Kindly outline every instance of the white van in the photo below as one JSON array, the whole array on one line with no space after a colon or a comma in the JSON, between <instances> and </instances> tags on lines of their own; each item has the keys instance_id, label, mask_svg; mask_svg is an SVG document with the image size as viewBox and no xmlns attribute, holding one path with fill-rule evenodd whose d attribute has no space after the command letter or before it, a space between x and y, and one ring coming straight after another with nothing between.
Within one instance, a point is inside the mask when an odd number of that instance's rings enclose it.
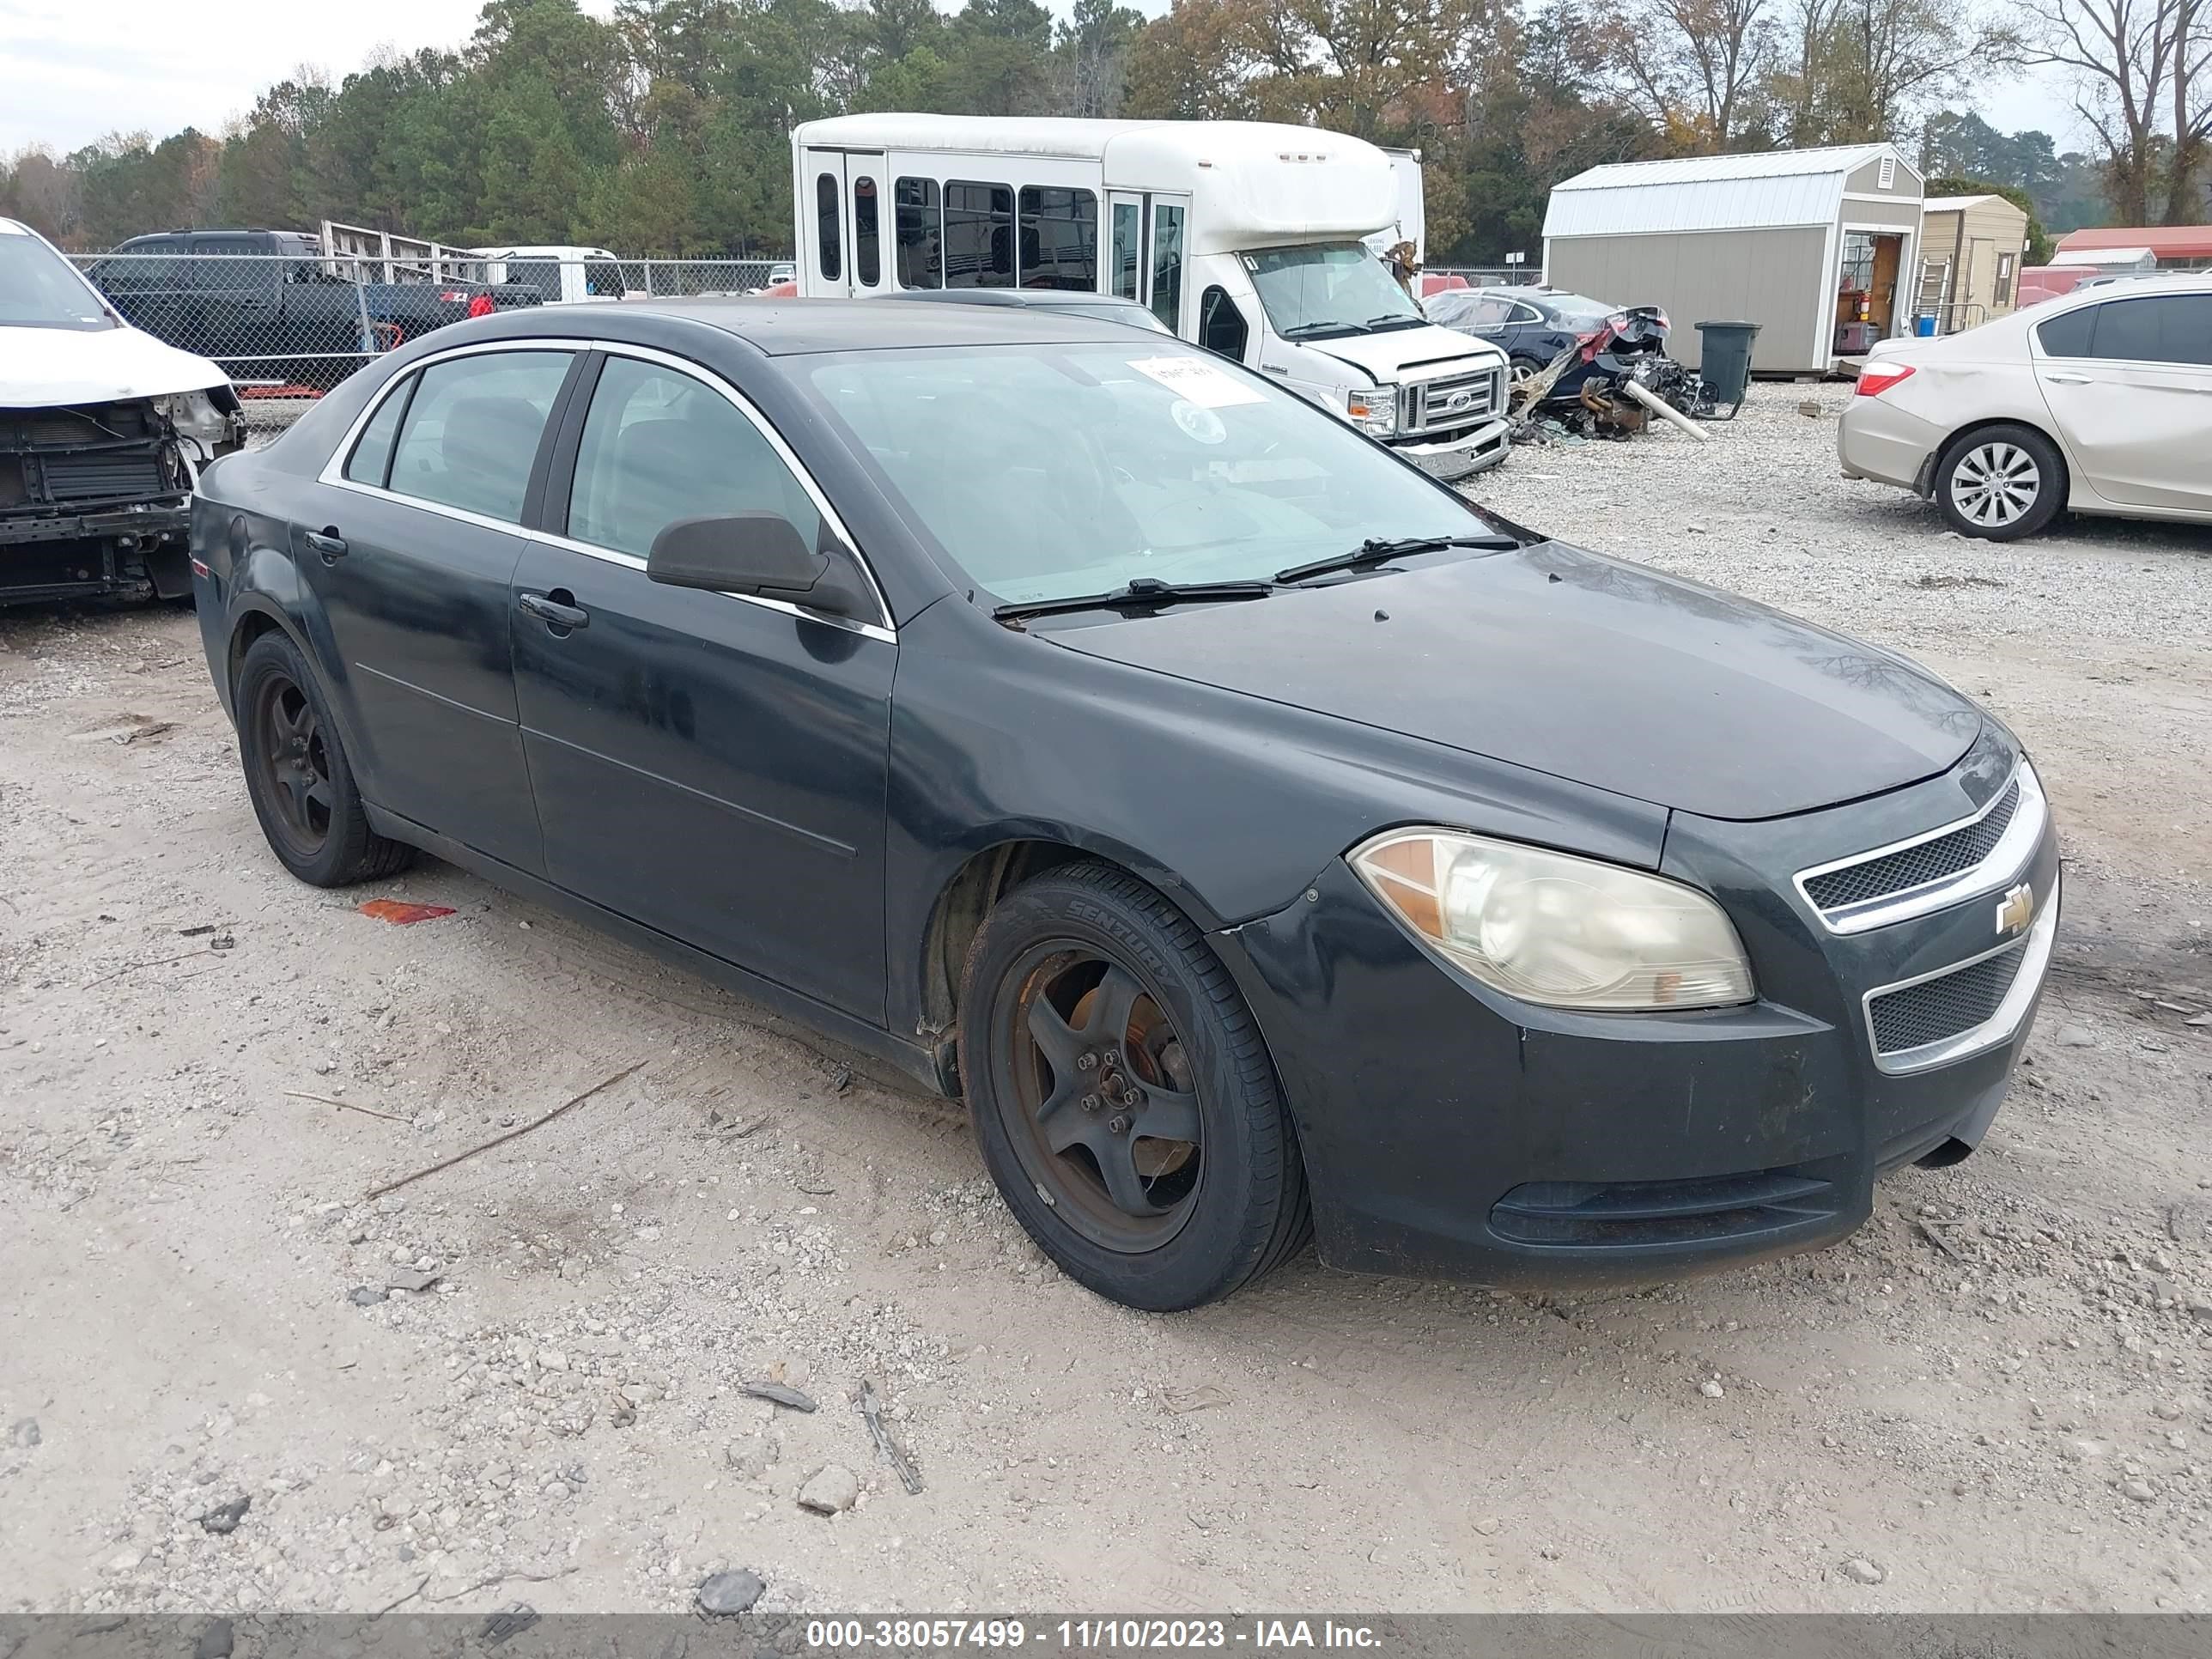
<instances>
[{"instance_id":1,"label":"white van","mask_svg":"<svg viewBox=\"0 0 2212 1659\"><path fill-rule=\"evenodd\" d=\"M625 274L616 255L604 248L554 245L475 248L472 254L483 261L481 275L471 272L471 278L493 285L512 283L533 287L549 304L619 301L627 290Z\"/></svg>"},{"instance_id":2,"label":"white van","mask_svg":"<svg viewBox=\"0 0 2212 1659\"><path fill-rule=\"evenodd\" d=\"M793 134L800 294L863 297L919 288L1036 287L1109 293L1147 305L1174 333L1269 374L1362 428L1441 478L1461 477L1502 460L1509 450L1504 356L1493 345L1431 325L1361 240L1399 221L1399 187L1389 157L1366 142L1316 130L1267 124L978 118L893 113L842 117L800 125Z\"/></svg>"}]
</instances>

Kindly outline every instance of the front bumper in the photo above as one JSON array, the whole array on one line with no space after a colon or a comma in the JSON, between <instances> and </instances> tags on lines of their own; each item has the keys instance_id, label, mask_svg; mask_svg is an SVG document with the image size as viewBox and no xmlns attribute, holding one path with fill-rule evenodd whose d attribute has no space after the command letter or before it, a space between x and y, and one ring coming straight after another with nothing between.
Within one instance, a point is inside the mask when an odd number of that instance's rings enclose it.
<instances>
[{"instance_id":1,"label":"front bumper","mask_svg":"<svg viewBox=\"0 0 2212 1659\"><path fill-rule=\"evenodd\" d=\"M1484 422L1466 434L1447 440L1427 441L1392 441L1389 447L1442 482L1456 482L1503 463L1510 451L1511 420L1501 417Z\"/></svg>"},{"instance_id":2,"label":"front bumper","mask_svg":"<svg viewBox=\"0 0 2212 1659\"><path fill-rule=\"evenodd\" d=\"M1418 946L1340 860L1287 909L1218 936L1274 1054L1306 1159L1323 1259L1350 1270L1532 1286L1623 1285L1820 1247L1847 1236L1869 1215L1875 1177L1908 1161L1954 1162L1978 1144L2002 1103L2041 992L2058 897L2059 853L2048 823L2014 879L2032 888L2040 951L2021 964L2017 997L1970 1053L1907 1073L1883 1070L1869 1035L1865 997L1999 945L1994 901L1984 893L1934 914L1845 937L1829 933L1790 879L1793 872L1906 836L1958 816L2011 747L1993 740L1946 776L1873 800L1790 820L1748 824L1675 817L1663 870L1717 894L1735 920L1759 979L1760 1001L1740 1008L1672 1015L1584 1015L1522 1005L1474 981Z\"/></svg>"}]
</instances>

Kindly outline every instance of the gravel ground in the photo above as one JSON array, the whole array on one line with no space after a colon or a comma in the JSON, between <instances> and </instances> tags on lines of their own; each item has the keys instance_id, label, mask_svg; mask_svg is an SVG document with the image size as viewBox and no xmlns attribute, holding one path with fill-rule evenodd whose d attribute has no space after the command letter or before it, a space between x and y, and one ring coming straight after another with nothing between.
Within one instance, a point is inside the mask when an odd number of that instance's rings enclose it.
<instances>
[{"instance_id":1,"label":"gravel ground","mask_svg":"<svg viewBox=\"0 0 2212 1659\"><path fill-rule=\"evenodd\" d=\"M1677 438L1522 453L1475 492L1516 518L1904 647L2002 710L2038 753L2069 836L2070 933L2015 1096L1976 1158L1886 1182L1868 1227L1833 1251L1638 1293L1555 1299L1337 1276L1307 1258L1225 1306L1169 1319L1109 1307L1060 1279L995 1200L959 1115L738 1001L434 863L368 892L324 895L290 882L261 847L187 612L27 612L0 616L0 1599L20 1609L495 1607L678 1609L718 1570L757 1571L769 1609L1994 1609L2212 1607L2212 805L2202 783L2212 728L2212 535L2090 524L2009 551L1948 538L1924 507L1834 475L1836 392L1769 388L1706 448ZM639 1067L544 1127L378 1199L377 1188L533 1120L629 1066ZM874 1449L854 1395L866 1380L925 1487L910 1496ZM447 917L395 927L357 912L370 896L451 905ZM758 1380L805 1391L811 1413L746 1394Z\"/></svg>"}]
</instances>

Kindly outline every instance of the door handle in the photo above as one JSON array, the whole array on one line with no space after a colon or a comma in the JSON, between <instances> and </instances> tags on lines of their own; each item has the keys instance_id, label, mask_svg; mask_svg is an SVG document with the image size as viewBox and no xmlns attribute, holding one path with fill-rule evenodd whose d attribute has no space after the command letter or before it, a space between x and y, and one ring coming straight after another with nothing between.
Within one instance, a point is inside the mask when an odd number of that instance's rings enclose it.
<instances>
[{"instance_id":1,"label":"door handle","mask_svg":"<svg viewBox=\"0 0 2212 1659\"><path fill-rule=\"evenodd\" d=\"M319 532L307 531L302 532L302 538L307 545L318 554L325 565L334 564L337 560L346 556L349 550L348 544L332 525Z\"/></svg>"},{"instance_id":2,"label":"door handle","mask_svg":"<svg viewBox=\"0 0 2212 1659\"><path fill-rule=\"evenodd\" d=\"M2057 374L2048 374L2045 378L2051 383L2064 385L2086 385L2094 383L2093 377L2080 375Z\"/></svg>"},{"instance_id":3,"label":"door handle","mask_svg":"<svg viewBox=\"0 0 2212 1659\"><path fill-rule=\"evenodd\" d=\"M544 595L524 592L517 594L517 605L522 610L544 622L549 628L564 632L584 628L588 625L589 613L580 607Z\"/></svg>"}]
</instances>

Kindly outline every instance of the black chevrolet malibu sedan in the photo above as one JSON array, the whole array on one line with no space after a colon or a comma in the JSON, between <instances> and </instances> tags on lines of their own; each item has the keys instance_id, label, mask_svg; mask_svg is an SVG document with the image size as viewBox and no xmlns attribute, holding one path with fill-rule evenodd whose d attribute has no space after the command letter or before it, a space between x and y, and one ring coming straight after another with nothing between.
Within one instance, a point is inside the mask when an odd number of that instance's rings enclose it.
<instances>
[{"instance_id":1,"label":"black chevrolet malibu sedan","mask_svg":"<svg viewBox=\"0 0 2212 1659\"><path fill-rule=\"evenodd\" d=\"M1338 1267L1522 1285L1630 1282L1830 1243L1863 1222L1883 1170L1964 1157L1996 1113L2045 979L2058 914L2059 854L2039 780L2014 738L1969 700L1908 661L1719 592L1563 544L1486 514L1292 392L1175 341L1070 316L962 307L739 301L540 310L457 325L355 375L270 447L210 468L194 511L194 564L206 651L270 848L302 880L327 886L391 874L420 848L720 981L964 1099L1005 1201L1071 1276L1134 1307L1182 1309L1231 1292L1316 1237Z\"/></svg>"}]
</instances>

